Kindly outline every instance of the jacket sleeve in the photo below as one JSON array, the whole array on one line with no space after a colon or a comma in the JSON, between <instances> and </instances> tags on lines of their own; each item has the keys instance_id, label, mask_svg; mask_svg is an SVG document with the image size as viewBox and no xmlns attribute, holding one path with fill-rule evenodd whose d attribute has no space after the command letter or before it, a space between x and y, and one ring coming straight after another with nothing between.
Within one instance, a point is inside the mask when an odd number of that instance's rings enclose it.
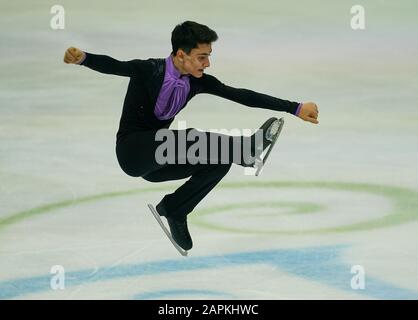
<instances>
[{"instance_id":1,"label":"jacket sleeve","mask_svg":"<svg viewBox=\"0 0 418 320\"><path fill-rule=\"evenodd\" d=\"M246 89L240 88L236 88L226 85L213 76L208 74L204 74L201 84L200 93L206 93L215 95L250 107L262 108L277 111L284 111L295 115L300 103L281 99L271 96Z\"/></svg>"},{"instance_id":2,"label":"jacket sleeve","mask_svg":"<svg viewBox=\"0 0 418 320\"><path fill-rule=\"evenodd\" d=\"M121 76L131 77L135 77L139 76L143 73L145 61L144 60L136 59L128 61L120 61L113 58L109 56L103 55L99 55L85 52L86 55L84 60L80 64L98 72L107 74L111 74Z\"/></svg>"}]
</instances>

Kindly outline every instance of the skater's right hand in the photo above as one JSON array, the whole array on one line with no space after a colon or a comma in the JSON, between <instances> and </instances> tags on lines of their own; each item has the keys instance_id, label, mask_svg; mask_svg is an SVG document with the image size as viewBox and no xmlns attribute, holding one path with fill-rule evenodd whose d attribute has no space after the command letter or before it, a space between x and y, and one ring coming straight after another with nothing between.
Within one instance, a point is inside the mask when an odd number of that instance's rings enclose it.
<instances>
[{"instance_id":1,"label":"skater's right hand","mask_svg":"<svg viewBox=\"0 0 418 320\"><path fill-rule=\"evenodd\" d=\"M64 62L68 64L78 64L82 61L83 61L85 57L85 53L81 50L77 48L73 47L71 47L67 49L64 56Z\"/></svg>"}]
</instances>

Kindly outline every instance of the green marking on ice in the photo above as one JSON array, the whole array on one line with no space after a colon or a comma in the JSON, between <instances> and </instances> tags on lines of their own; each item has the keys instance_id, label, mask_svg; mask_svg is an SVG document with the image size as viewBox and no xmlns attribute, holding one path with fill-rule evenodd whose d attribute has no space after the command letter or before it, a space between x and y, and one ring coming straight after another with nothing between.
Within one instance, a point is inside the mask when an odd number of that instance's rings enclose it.
<instances>
[{"instance_id":1,"label":"green marking on ice","mask_svg":"<svg viewBox=\"0 0 418 320\"><path fill-rule=\"evenodd\" d=\"M363 194L367 193L384 197L392 201L394 205L393 209L381 217L375 218L365 221L334 227L327 227L304 230L258 230L250 227L246 228L237 228L223 225L207 221L206 217L211 214L239 209L244 209L262 207L274 208L282 210L285 207L289 207L289 203L273 202L266 203L262 202L249 204L241 203L229 204L207 208L195 211L190 221L199 226L220 231L241 233L290 235L358 231L380 228L412 221L418 219L418 193L412 190L398 187L359 183L321 182L279 182L271 181L263 183L247 183L243 184L237 183L232 183L222 186L225 188L237 189L254 188L271 188L275 189L286 188L300 188L325 189L358 192ZM304 202L294 202L292 210L287 213L314 213L321 209L318 205Z\"/></svg>"},{"instance_id":2,"label":"green marking on ice","mask_svg":"<svg viewBox=\"0 0 418 320\"><path fill-rule=\"evenodd\" d=\"M298 214L319 212L326 207L318 204L303 202L277 202L244 204L240 203L233 203L197 210L190 217L193 224L220 231L263 234L297 234L356 231L380 228L416 220L418 216L418 193L409 189L397 187L359 183L321 182L293 182L269 181L267 182L240 182L219 184L218 188L223 189L267 188L274 189L292 188L299 189L303 188L339 190L373 194L385 197L393 202L394 208L384 216L366 221L342 226L326 228L320 228L308 230L282 231L278 230L262 231L249 228L241 229L223 226L205 221L205 216L218 212L244 208L254 208L262 206L270 208L287 208L288 212ZM143 193L148 193L164 191L173 191L177 186L169 185L170 186L134 189L125 191L106 193L56 202L17 212L0 219L0 229L44 214L57 213L59 209L87 203L98 202L102 200L133 195ZM146 206L144 202L144 211Z\"/></svg>"}]
</instances>

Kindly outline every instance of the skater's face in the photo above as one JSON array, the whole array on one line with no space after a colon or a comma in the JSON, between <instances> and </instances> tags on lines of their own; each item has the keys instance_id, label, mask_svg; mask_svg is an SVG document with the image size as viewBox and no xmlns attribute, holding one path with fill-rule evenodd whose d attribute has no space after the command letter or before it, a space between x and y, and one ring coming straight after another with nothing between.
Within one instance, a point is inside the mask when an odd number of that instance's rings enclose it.
<instances>
[{"instance_id":1,"label":"skater's face","mask_svg":"<svg viewBox=\"0 0 418 320\"><path fill-rule=\"evenodd\" d=\"M209 57L212 51L211 44L198 44L198 47L191 50L190 54L188 54L181 49L178 50L176 56L178 61L180 72L183 74L190 74L195 77L199 78L203 76L204 69L210 66Z\"/></svg>"}]
</instances>

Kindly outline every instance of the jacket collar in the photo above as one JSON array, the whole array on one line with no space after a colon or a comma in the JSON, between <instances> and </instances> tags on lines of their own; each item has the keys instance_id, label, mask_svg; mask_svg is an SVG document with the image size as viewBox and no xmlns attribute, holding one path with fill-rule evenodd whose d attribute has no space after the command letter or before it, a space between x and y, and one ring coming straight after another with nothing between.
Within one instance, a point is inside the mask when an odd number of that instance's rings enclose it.
<instances>
[{"instance_id":1,"label":"jacket collar","mask_svg":"<svg viewBox=\"0 0 418 320\"><path fill-rule=\"evenodd\" d=\"M152 75L151 76L149 88L150 94L153 104L157 101L159 93L162 87L164 79L166 65L165 67L165 59L161 58L157 58L159 59L154 59L153 63L154 63Z\"/></svg>"}]
</instances>

